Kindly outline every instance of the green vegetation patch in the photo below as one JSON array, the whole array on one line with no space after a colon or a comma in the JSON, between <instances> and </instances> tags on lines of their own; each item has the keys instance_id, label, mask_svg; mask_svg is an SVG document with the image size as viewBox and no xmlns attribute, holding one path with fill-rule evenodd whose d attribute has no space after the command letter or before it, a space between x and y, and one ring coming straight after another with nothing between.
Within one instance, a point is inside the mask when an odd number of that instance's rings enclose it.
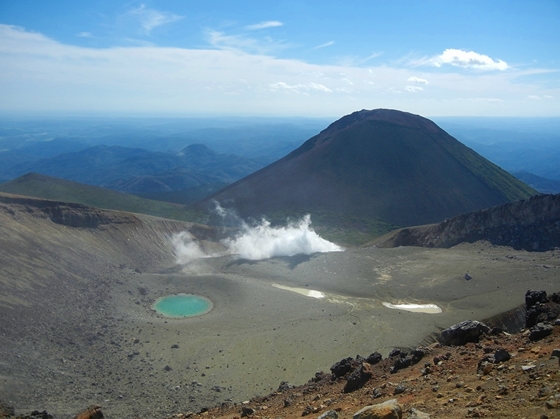
<instances>
[{"instance_id":1,"label":"green vegetation patch","mask_svg":"<svg viewBox=\"0 0 560 419\"><path fill-rule=\"evenodd\" d=\"M0 185L0 192L3 192L39 198L75 203L103 209L116 210L144 214L182 221L194 221L200 217L200 213L181 205L146 199L107 189L37 174L31 173Z\"/></svg>"}]
</instances>

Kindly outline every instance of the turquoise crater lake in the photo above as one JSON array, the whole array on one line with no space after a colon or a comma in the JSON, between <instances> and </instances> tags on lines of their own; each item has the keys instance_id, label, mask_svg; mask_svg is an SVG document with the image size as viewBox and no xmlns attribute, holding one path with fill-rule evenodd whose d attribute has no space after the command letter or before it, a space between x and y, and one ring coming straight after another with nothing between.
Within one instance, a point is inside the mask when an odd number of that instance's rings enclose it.
<instances>
[{"instance_id":1,"label":"turquoise crater lake","mask_svg":"<svg viewBox=\"0 0 560 419\"><path fill-rule=\"evenodd\" d=\"M183 294L182 293L162 297L156 300L152 306L152 309L163 316L177 318L193 317L205 314L212 310L214 304L208 299L201 296L190 294Z\"/></svg>"}]
</instances>

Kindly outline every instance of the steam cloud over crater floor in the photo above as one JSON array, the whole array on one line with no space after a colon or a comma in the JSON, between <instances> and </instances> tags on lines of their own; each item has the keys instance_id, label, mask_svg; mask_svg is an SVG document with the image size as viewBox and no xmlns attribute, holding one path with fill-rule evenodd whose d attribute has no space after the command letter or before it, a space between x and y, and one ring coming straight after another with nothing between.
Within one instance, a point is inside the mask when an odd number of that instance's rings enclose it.
<instances>
[{"instance_id":1,"label":"steam cloud over crater floor","mask_svg":"<svg viewBox=\"0 0 560 419\"><path fill-rule=\"evenodd\" d=\"M224 252L211 254L204 252L198 243L194 242L189 233L185 232L176 235L172 238L178 264L186 264L195 259L227 255L237 255L241 258L251 260L261 260L281 256L292 256L298 254L307 254L344 251L341 247L320 237L311 227L311 215L305 215L302 219L296 222L290 222L285 226L272 227L269 221L263 219L259 224L252 226L241 220L240 231L232 238L227 238L220 242L227 248Z\"/></svg>"},{"instance_id":2,"label":"steam cloud over crater floor","mask_svg":"<svg viewBox=\"0 0 560 419\"><path fill-rule=\"evenodd\" d=\"M322 238L310 227L311 221L310 215L306 215L298 223L291 223L284 227L271 227L269 221L263 220L259 225L251 227L246 224L243 225L242 232L233 239L227 239L223 241L231 254L237 254L242 258L252 260L258 260L265 259L277 256L292 256L298 254L309 254L323 252L329 252L342 251L343 249L337 245Z\"/></svg>"}]
</instances>

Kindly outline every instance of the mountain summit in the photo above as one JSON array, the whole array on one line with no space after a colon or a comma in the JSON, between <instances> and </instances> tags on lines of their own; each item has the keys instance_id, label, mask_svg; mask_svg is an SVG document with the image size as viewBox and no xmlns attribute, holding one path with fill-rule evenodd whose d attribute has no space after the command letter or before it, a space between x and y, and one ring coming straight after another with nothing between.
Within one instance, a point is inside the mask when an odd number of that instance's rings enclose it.
<instances>
[{"instance_id":1,"label":"mountain summit","mask_svg":"<svg viewBox=\"0 0 560 419\"><path fill-rule=\"evenodd\" d=\"M431 121L420 116L395 110L378 109L355 112L338 120L283 158L227 187L200 204L209 203L214 200L235 209L243 216L300 214L305 212L322 214L323 219L336 220L336 225L366 226L374 222L387 227L419 225L441 221L445 218L529 197L535 191L458 141Z\"/></svg>"}]
</instances>

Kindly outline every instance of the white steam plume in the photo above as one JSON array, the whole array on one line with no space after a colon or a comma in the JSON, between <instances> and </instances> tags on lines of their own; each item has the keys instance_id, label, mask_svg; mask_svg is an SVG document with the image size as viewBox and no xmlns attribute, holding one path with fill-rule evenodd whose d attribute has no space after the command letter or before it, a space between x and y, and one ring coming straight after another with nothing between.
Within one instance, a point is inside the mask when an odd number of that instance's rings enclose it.
<instances>
[{"instance_id":1,"label":"white steam plume","mask_svg":"<svg viewBox=\"0 0 560 419\"><path fill-rule=\"evenodd\" d=\"M238 255L242 258L252 260L258 260L265 259L277 256L292 256L298 254L310 254L320 252L327 252L342 251L343 249L337 245L322 238L310 227L311 222L310 215L306 215L298 223L291 223L284 227L271 227L269 221L263 220L259 225L252 227L244 223L242 228L242 232L232 239L223 240L222 243L229 249L229 253Z\"/></svg>"},{"instance_id":2,"label":"white steam plume","mask_svg":"<svg viewBox=\"0 0 560 419\"><path fill-rule=\"evenodd\" d=\"M227 255L237 255L242 259L259 260L281 256L292 256L298 254L310 254L322 252L329 252L344 251L341 247L320 237L311 227L311 215L305 215L299 222L290 222L287 226L271 227L270 222L264 219L259 224L251 226L239 218L229 210L225 210L218 203L214 212L223 218L236 219L240 227L240 232L233 238L224 239L220 243L227 249L223 252L210 254L204 251L188 232L183 232L172 236L172 243L175 249L178 264L187 264L194 260L204 258Z\"/></svg>"},{"instance_id":3,"label":"white steam plume","mask_svg":"<svg viewBox=\"0 0 560 419\"><path fill-rule=\"evenodd\" d=\"M177 264L186 264L194 260L204 258L211 257L211 255L206 254L202 249L199 244L194 241L190 233L186 231L179 233L174 235L171 240L175 250L175 254L177 259Z\"/></svg>"}]
</instances>

